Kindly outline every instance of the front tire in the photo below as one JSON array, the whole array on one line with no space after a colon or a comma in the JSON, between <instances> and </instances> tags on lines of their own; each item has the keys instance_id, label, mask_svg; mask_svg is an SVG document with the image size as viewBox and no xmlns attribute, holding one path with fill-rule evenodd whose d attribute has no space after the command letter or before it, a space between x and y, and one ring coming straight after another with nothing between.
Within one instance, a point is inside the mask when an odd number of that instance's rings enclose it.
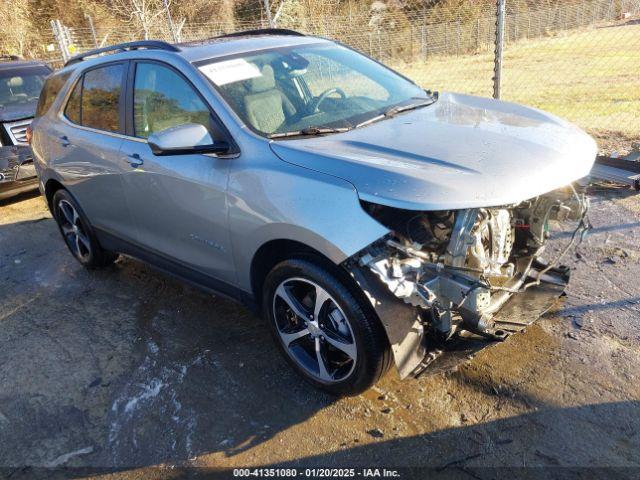
<instances>
[{"instance_id":1,"label":"front tire","mask_svg":"<svg viewBox=\"0 0 640 480\"><path fill-rule=\"evenodd\" d=\"M303 378L316 387L337 395L356 395L368 389L384 375L390 365L390 350L387 338L380 321L364 299L358 298L336 274L308 260L294 259L284 261L275 266L268 275L264 284L262 305L265 319L276 342L286 359Z\"/></svg>"},{"instance_id":2,"label":"front tire","mask_svg":"<svg viewBox=\"0 0 640 480\"><path fill-rule=\"evenodd\" d=\"M54 217L67 247L74 257L84 266L90 269L106 267L111 264L117 259L117 255L102 248L98 242L95 234L86 217L72 196L66 190L62 189L56 192L52 200Z\"/></svg>"}]
</instances>

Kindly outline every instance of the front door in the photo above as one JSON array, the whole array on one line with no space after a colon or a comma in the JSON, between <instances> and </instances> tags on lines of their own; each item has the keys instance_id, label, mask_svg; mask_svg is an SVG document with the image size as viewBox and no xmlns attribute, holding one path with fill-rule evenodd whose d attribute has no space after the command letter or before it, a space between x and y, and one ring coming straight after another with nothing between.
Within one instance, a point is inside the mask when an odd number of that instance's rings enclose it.
<instances>
[{"instance_id":1,"label":"front door","mask_svg":"<svg viewBox=\"0 0 640 480\"><path fill-rule=\"evenodd\" d=\"M130 138L123 141L120 158L130 166L123 177L126 198L134 221L137 226L137 243L152 253L228 283L236 283L228 232L226 187L230 160L204 154L188 154L157 156L153 154L146 140L151 134L175 126L188 123L199 123L208 128L214 139L218 134L209 107L191 84L180 74L164 63L139 61L135 63L130 104L132 115Z\"/></svg>"}]
</instances>

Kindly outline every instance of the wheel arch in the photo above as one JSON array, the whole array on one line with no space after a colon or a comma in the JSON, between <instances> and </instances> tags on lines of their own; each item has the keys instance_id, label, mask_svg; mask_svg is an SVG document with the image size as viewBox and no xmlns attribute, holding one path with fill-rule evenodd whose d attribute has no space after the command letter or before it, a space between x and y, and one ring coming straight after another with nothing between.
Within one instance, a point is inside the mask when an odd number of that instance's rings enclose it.
<instances>
[{"instance_id":1,"label":"wheel arch","mask_svg":"<svg viewBox=\"0 0 640 480\"><path fill-rule=\"evenodd\" d=\"M54 178L49 178L45 184L44 189L44 193L47 204L50 211L53 215L53 206L52 204L53 198L56 192L61 189L65 189L64 185L61 182Z\"/></svg>"},{"instance_id":2,"label":"wheel arch","mask_svg":"<svg viewBox=\"0 0 640 480\"><path fill-rule=\"evenodd\" d=\"M268 241L260 246L253 256L250 268L250 279L252 292L259 306L262 295L262 288L265 279L269 272L279 263L285 260L295 258L303 258L326 265L335 265L330 259L314 248L306 244L299 241L282 238Z\"/></svg>"},{"instance_id":3,"label":"wheel arch","mask_svg":"<svg viewBox=\"0 0 640 480\"><path fill-rule=\"evenodd\" d=\"M373 315L377 316L373 308L369 309L371 305L363 291L348 271L318 250L300 241L282 238L268 241L262 245L255 253L251 262L250 273L251 289L257 305L261 310L262 290L266 278L270 271L280 262L291 259L302 259L310 261L326 269L340 279L345 285L362 303Z\"/></svg>"}]
</instances>

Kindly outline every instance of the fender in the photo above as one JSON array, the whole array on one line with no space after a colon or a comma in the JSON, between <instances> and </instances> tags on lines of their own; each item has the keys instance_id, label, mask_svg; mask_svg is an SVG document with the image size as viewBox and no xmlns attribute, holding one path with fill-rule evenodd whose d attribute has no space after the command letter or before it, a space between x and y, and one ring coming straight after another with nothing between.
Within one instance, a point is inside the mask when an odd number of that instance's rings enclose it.
<instances>
[{"instance_id":1,"label":"fender","mask_svg":"<svg viewBox=\"0 0 640 480\"><path fill-rule=\"evenodd\" d=\"M266 168L244 168L241 159L233 160L228 189L229 221L234 258L238 274L238 287L251 291L250 270L252 259L260 247L269 241L283 239L296 241L311 247L338 265L356 253L387 234L389 230L366 213L361 206L355 187L347 181L332 176L293 165L277 160L275 165L271 164Z\"/></svg>"}]
</instances>

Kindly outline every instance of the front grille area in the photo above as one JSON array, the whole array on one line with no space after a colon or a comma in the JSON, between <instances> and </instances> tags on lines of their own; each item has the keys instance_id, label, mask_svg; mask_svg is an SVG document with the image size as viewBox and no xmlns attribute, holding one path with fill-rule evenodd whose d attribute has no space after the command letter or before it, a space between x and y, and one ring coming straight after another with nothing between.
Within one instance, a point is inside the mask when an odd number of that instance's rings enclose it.
<instances>
[{"instance_id":1,"label":"front grille area","mask_svg":"<svg viewBox=\"0 0 640 480\"><path fill-rule=\"evenodd\" d=\"M0 170L0 184L2 183L6 183L14 181L16 178L16 170Z\"/></svg>"},{"instance_id":2,"label":"front grille area","mask_svg":"<svg viewBox=\"0 0 640 480\"><path fill-rule=\"evenodd\" d=\"M11 146L0 148L0 183L5 183L24 179L35 175L35 171L31 154L31 149L27 146Z\"/></svg>"},{"instance_id":3,"label":"front grille area","mask_svg":"<svg viewBox=\"0 0 640 480\"><path fill-rule=\"evenodd\" d=\"M26 134L26 129L30 124L32 119L28 119L15 122L9 122L4 125L14 145L27 145Z\"/></svg>"}]
</instances>

